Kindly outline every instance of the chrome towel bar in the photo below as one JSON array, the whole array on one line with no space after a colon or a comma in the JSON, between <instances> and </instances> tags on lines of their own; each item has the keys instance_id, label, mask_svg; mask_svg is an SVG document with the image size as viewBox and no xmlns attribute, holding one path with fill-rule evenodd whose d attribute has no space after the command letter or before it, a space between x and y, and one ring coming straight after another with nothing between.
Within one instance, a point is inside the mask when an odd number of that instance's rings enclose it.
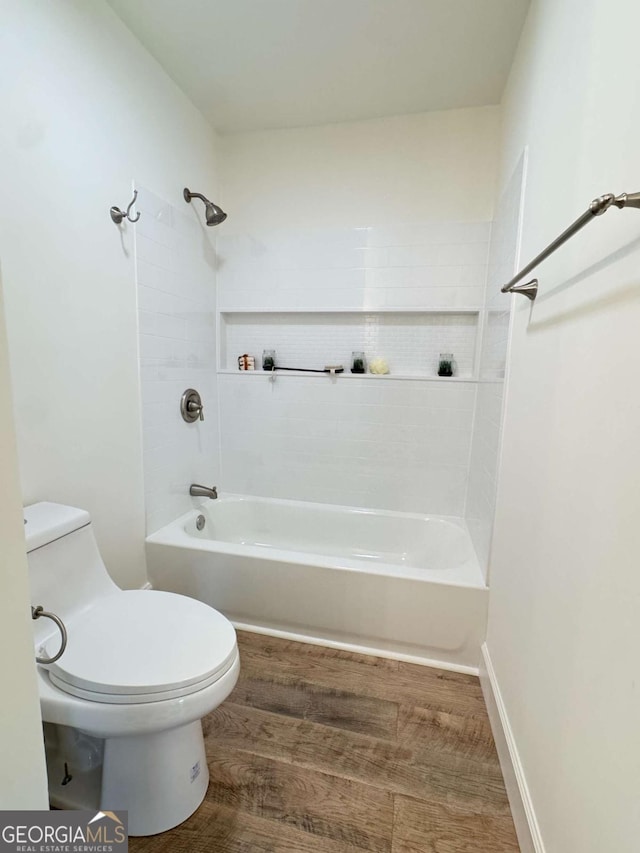
<instances>
[{"instance_id":1,"label":"chrome towel bar","mask_svg":"<svg viewBox=\"0 0 640 853\"><path fill-rule=\"evenodd\" d=\"M625 193L615 196L609 193L601 196L593 200L586 211L505 285L500 290L504 293L521 293L532 301L536 299L538 284L537 278L523 285L515 286L527 275L586 225L605 212L612 206L618 207L620 209L627 207L640 209L640 192L629 194Z\"/></svg>"}]
</instances>

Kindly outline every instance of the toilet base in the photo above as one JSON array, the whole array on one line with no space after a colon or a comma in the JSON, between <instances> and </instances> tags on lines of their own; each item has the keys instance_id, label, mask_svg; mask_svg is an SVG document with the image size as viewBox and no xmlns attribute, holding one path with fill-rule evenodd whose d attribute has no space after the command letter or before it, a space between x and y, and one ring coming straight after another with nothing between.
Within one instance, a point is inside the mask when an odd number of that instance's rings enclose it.
<instances>
[{"instance_id":1,"label":"toilet base","mask_svg":"<svg viewBox=\"0 0 640 853\"><path fill-rule=\"evenodd\" d=\"M154 835L175 827L196 811L205 796L209 779L201 721L197 720L181 727L155 733L100 739L66 726L44 724L51 805L57 808L112 811L122 809L128 811L128 832L130 836Z\"/></svg>"},{"instance_id":2,"label":"toilet base","mask_svg":"<svg viewBox=\"0 0 640 853\"><path fill-rule=\"evenodd\" d=\"M105 810L128 809L128 830L130 836L146 836L163 832L181 823L197 810L206 793L209 779L201 722L199 720L184 726L151 734L109 738L105 740L100 809Z\"/></svg>"},{"instance_id":3,"label":"toilet base","mask_svg":"<svg viewBox=\"0 0 640 853\"><path fill-rule=\"evenodd\" d=\"M87 810L98 810L100 804L104 743L103 739L90 736L74 728L66 726L43 723L47 770L49 798L51 806L58 809Z\"/></svg>"}]
</instances>

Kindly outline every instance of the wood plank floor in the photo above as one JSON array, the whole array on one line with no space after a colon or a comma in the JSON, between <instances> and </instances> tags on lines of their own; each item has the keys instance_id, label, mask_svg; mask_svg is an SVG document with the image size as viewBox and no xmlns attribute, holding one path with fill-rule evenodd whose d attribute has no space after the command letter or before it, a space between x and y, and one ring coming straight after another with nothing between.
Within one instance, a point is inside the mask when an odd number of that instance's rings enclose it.
<instances>
[{"instance_id":1,"label":"wood plank floor","mask_svg":"<svg viewBox=\"0 0 640 853\"><path fill-rule=\"evenodd\" d=\"M241 677L231 697L203 721L211 781L204 803L196 814L178 828L157 836L129 839L132 853L417 853L516 853L519 849L478 679L470 676L248 633L240 633Z\"/></svg>"}]
</instances>

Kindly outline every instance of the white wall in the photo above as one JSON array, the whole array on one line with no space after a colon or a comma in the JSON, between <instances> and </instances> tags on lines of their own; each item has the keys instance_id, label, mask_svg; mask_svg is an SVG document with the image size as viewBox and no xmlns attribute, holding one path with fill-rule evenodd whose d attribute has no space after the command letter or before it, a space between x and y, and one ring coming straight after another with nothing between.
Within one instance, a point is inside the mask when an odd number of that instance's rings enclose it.
<instances>
[{"instance_id":1,"label":"white wall","mask_svg":"<svg viewBox=\"0 0 640 853\"><path fill-rule=\"evenodd\" d=\"M4 695L0 704L0 753L2 757L0 773L0 809L37 809L48 808L46 772L36 675L35 655L30 613L30 600L18 474L17 451L13 420L9 368L2 289L0 280L0 484L0 564L2 568L2 592L3 610L0 622L0 644L3 650L0 666Z\"/></svg>"},{"instance_id":2,"label":"white wall","mask_svg":"<svg viewBox=\"0 0 640 853\"><path fill-rule=\"evenodd\" d=\"M640 408L637 391L640 368L640 212L610 210L539 268L540 294L533 308L517 296L504 433L503 459L493 548L488 648L524 772L546 853L636 853L640 834L638 787L640 778L638 649L640 645L639 499L640 461ZM640 78L637 51L640 8L636 0L540 0L533 4L506 95L503 176L508 176L525 143L530 148L521 258L528 260L580 214L597 194L639 190Z\"/></svg>"},{"instance_id":3,"label":"white wall","mask_svg":"<svg viewBox=\"0 0 640 853\"><path fill-rule=\"evenodd\" d=\"M144 582L144 510L133 242L133 225L119 232L108 216L110 205L127 205L134 179L179 207L184 185L215 195L214 134L200 115L101 0L42 3L37 0L2 0L0 42L1 109L0 138L0 253L3 263L23 497L25 504L45 498L86 507L92 512L102 553L116 582L133 587Z\"/></svg>"},{"instance_id":4,"label":"white wall","mask_svg":"<svg viewBox=\"0 0 640 853\"><path fill-rule=\"evenodd\" d=\"M497 108L454 111L322 127L235 135L222 138L223 204L231 216L218 233L218 307L223 313L220 365L231 371L220 378L222 488L268 496L459 516L464 511L476 384L437 379L438 354L443 351L455 353L461 378L476 379L478 316L483 304L499 123ZM260 362L262 348L275 348L279 365L318 368L339 362L349 369L352 350L364 350L368 360L381 355L390 363L391 379L342 377L335 380L279 375L275 384L234 371L237 355L248 351ZM422 309L476 308L476 314L419 314Z\"/></svg>"},{"instance_id":5,"label":"white wall","mask_svg":"<svg viewBox=\"0 0 640 853\"><path fill-rule=\"evenodd\" d=\"M409 115L314 127L221 136L222 198L230 217L221 230L228 234L274 228L386 225L426 220L455 221L491 220L493 210L501 111L496 106Z\"/></svg>"}]
</instances>

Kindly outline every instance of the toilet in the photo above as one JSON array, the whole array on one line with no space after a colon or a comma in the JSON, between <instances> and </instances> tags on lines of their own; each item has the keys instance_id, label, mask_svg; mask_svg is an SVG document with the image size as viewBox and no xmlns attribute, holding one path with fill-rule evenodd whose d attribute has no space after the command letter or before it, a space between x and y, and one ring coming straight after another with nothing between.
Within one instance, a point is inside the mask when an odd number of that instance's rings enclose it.
<instances>
[{"instance_id":1,"label":"toilet","mask_svg":"<svg viewBox=\"0 0 640 853\"><path fill-rule=\"evenodd\" d=\"M99 810L127 810L129 835L152 835L169 829L184 821L198 808L205 795L209 779L201 720L229 696L239 676L240 663L234 627L223 615L199 601L176 594L151 590L122 591L110 578L99 553L88 511L43 501L24 510L32 604L62 619L68 635L67 647L57 662L37 666L51 805L60 808ZM61 633L54 621L43 616L33 621L36 656L48 658L55 656L61 645Z\"/></svg>"}]
</instances>

